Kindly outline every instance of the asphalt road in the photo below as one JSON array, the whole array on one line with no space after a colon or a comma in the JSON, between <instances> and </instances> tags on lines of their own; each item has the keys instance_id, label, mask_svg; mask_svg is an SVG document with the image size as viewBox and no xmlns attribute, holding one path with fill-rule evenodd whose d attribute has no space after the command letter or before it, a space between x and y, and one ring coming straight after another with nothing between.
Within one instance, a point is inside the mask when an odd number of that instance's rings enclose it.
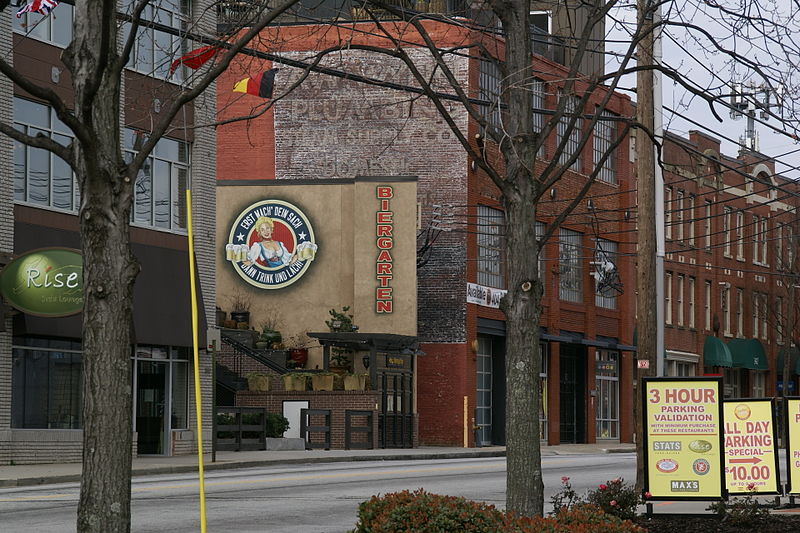
<instances>
[{"instance_id":1,"label":"asphalt road","mask_svg":"<svg viewBox=\"0 0 800 533\"><path fill-rule=\"evenodd\" d=\"M503 508L505 496L505 458L501 458L335 463L218 471L207 474L205 479L207 532L276 533L342 533L352 528L356 520L358 504L375 494L401 490L423 488L430 492L454 495L487 502ZM132 487L133 499L132 533L187 533L200 531L198 482L195 475L165 475L134 478ZM74 533L78 491L77 484L54 485L0 490L0 531L4 533ZM543 467L547 502L551 493L560 488L562 476L568 476L579 494L619 475L633 481L635 469L635 456L630 454L543 456Z\"/></svg>"}]
</instances>

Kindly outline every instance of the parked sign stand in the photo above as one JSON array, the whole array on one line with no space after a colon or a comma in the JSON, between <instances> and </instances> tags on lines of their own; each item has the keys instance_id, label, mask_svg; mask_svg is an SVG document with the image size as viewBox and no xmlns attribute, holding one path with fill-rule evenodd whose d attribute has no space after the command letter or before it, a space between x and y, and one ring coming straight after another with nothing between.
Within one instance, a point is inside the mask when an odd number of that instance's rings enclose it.
<instances>
[{"instance_id":1,"label":"parked sign stand","mask_svg":"<svg viewBox=\"0 0 800 533\"><path fill-rule=\"evenodd\" d=\"M793 498L793 496L800 494L800 397L786 397L784 400L785 410L786 444L786 463L787 479L786 494Z\"/></svg>"},{"instance_id":2,"label":"parked sign stand","mask_svg":"<svg viewBox=\"0 0 800 533\"><path fill-rule=\"evenodd\" d=\"M732 399L723 401L724 415L724 436L725 470L726 486L729 494L745 494L755 491L759 494L780 494L780 470L778 466L778 453L773 403L773 399Z\"/></svg>"},{"instance_id":3,"label":"parked sign stand","mask_svg":"<svg viewBox=\"0 0 800 533\"><path fill-rule=\"evenodd\" d=\"M722 379L705 377L691 378L662 378L643 378L643 393L645 483L644 488L649 500L689 501L694 500L718 500L727 498L724 470Z\"/></svg>"}]
</instances>

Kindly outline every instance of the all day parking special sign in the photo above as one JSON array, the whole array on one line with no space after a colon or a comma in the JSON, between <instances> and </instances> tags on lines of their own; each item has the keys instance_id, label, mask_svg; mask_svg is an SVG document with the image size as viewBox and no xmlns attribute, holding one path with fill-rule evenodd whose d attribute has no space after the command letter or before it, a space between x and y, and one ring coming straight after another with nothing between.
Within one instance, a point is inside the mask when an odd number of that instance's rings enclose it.
<instances>
[{"instance_id":1,"label":"all day parking special sign","mask_svg":"<svg viewBox=\"0 0 800 533\"><path fill-rule=\"evenodd\" d=\"M727 490L733 494L755 491L762 494L779 494L780 481L773 404L771 399L724 400L725 473Z\"/></svg>"},{"instance_id":2,"label":"all day parking special sign","mask_svg":"<svg viewBox=\"0 0 800 533\"><path fill-rule=\"evenodd\" d=\"M645 490L655 500L707 500L720 499L725 495L723 453L723 421L722 378L643 378L645 481Z\"/></svg>"}]
</instances>

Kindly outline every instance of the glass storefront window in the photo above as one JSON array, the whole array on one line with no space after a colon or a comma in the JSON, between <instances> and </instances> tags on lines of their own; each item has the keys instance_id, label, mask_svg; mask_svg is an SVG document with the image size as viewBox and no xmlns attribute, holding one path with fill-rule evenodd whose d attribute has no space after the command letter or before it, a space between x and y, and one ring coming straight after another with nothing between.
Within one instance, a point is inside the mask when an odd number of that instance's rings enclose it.
<instances>
[{"instance_id":1,"label":"glass storefront window","mask_svg":"<svg viewBox=\"0 0 800 533\"><path fill-rule=\"evenodd\" d=\"M596 382L597 400L596 423L596 439L619 439L619 352L615 351L597 349L596 354Z\"/></svg>"}]
</instances>

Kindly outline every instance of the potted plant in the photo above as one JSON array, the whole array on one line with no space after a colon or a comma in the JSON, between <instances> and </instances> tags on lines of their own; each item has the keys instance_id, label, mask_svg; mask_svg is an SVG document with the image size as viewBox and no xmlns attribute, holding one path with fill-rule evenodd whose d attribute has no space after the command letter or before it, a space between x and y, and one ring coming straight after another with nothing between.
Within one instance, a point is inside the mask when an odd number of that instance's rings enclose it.
<instances>
[{"instance_id":1,"label":"potted plant","mask_svg":"<svg viewBox=\"0 0 800 533\"><path fill-rule=\"evenodd\" d=\"M250 311L250 307L251 301L249 296L241 289L237 289L232 295L228 297L228 301L231 308L230 317L236 324L236 329L249 329Z\"/></svg>"},{"instance_id":2,"label":"potted plant","mask_svg":"<svg viewBox=\"0 0 800 533\"><path fill-rule=\"evenodd\" d=\"M354 332L358 330L358 326L353 323L353 314L347 314L350 308L349 306L343 306L340 311L333 309L329 310L330 319L325 322L331 332ZM352 351L338 347L332 347L329 368L336 373L343 374L352 371Z\"/></svg>"},{"instance_id":3,"label":"potted plant","mask_svg":"<svg viewBox=\"0 0 800 533\"><path fill-rule=\"evenodd\" d=\"M307 389L308 373L290 372L282 376L284 388L287 391L304 391Z\"/></svg>"},{"instance_id":4,"label":"potted plant","mask_svg":"<svg viewBox=\"0 0 800 533\"><path fill-rule=\"evenodd\" d=\"M283 347L281 333L265 325L262 330L255 344L257 349L282 349Z\"/></svg>"},{"instance_id":5,"label":"potted plant","mask_svg":"<svg viewBox=\"0 0 800 533\"><path fill-rule=\"evenodd\" d=\"M289 337L285 342L285 348L287 351L287 368L304 368L308 359L308 345L311 341L305 334L301 333Z\"/></svg>"},{"instance_id":6,"label":"potted plant","mask_svg":"<svg viewBox=\"0 0 800 533\"><path fill-rule=\"evenodd\" d=\"M312 387L313 391L332 391L334 387L334 380L335 374L331 372L316 372L311 375Z\"/></svg>"},{"instance_id":7,"label":"potted plant","mask_svg":"<svg viewBox=\"0 0 800 533\"><path fill-rule=\"evenodd\" d=\"M249 391L258 392L266 392L270 391L271 385L270 375L259 372L249 372L246 376Z\"/></svg>"},{"instance_id":8,"label":"potted plant","mask_svg":"<svg viewBox=\"0 0 800 533\"><path fill-rule=\"evenodd\" d=\"M368 375L363 373L349 373L344 376L344 390L350 391L355 390L360 391L367 390L366 386L368 377Z\"/></svg>"}]
</instances>

